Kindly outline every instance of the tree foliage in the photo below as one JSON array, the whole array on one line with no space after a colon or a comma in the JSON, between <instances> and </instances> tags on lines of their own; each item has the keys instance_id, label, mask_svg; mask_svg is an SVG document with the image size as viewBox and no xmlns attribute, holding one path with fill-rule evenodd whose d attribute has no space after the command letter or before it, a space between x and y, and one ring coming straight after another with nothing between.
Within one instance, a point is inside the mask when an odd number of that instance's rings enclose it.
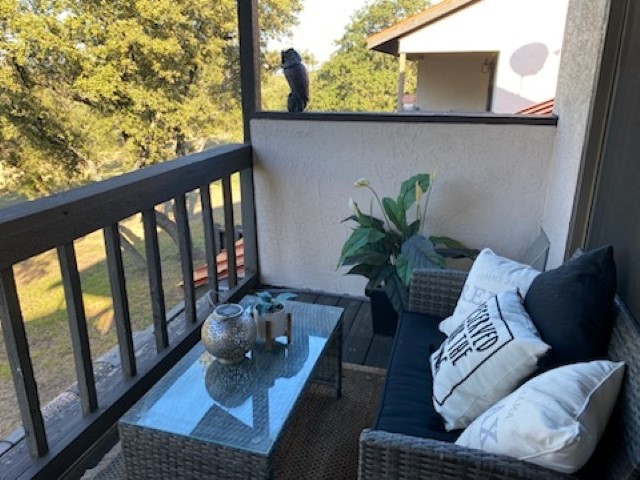
<instances>
[{"instance_id":1,"label":"tree foliage","mask_svg":"<svg viewBox=\"0 0 640 480\"><path fill-rule=\"evenodd\" d=\"M199 142L215 137L220 141L238 140L240 133L240 99L236 0L0 0L0 139L2 146L0 160L6 171L14 172L22 188L32 195L47 193L85 180L116 155L121 168L139 167L194 151ZM295 21L303 0L264 0L260 2L262 44L285 33Z\"/></svg>"},{"instance_id":2,"label":"tree foliage","mask_svg":"<svg viewBox=\"0 0 640 480\"><path fill-rule=\"evenodd\" d=\"M396 106L398 79L398 60L393 56L367 49L366 40L368 36L392 25L407 17L424 9L430 3L425 0L376 0L356 12L342 37L338 42L338 50L319 70L312 78L311 108L315 110L336 111L394 111ZM406 91L415 90L415 72L409 71L407 77Z\"/></svg>"}]
</instances>

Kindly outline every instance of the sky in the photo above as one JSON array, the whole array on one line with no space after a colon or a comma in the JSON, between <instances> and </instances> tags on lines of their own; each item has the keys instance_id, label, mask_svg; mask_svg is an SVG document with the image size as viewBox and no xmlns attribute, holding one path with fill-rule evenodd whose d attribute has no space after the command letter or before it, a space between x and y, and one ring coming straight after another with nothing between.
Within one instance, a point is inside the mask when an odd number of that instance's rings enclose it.
<instances>
[{"instance_id":1,"label":"sky","mask_svg":"<svg viewBox=\"0 0 640 480\"><path fill-rule=\"evenodd\" d=\"M282 42L272 42L269 47L278 50L292 47L299 51L310 50L319 62L326 61L335 49L334 41L339 39L344 32L344 28L349 22L352 14L367 3L367 0L303 0L303 10L299 16L300 22L298 26L294 28L292 40L286 40Z\"/></svg>"}]
</instances>

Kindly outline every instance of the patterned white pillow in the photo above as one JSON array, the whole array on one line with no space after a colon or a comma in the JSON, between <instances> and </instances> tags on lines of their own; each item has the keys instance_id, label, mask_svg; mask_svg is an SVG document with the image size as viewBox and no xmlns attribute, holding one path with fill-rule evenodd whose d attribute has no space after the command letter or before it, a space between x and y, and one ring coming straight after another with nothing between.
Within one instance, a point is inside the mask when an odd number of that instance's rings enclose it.
<instances>
[{"instance_id":1,"label":"patterned white pillow","mask_svg":"<svg viewBox=\"0 0 640 480\"><path fill-rule=\"evenodd\" d=\"M548 371L532 379L477 418L462 434L455 444L510 456L564 473L573 473L583 467L591 456L604 430L617 400L624 374L624 363L601 360L568 365Z\"/></svg>"},{"instance_id":2,"label":"patterned white pillow","mask_svg":"<svg viewBox=\"0 0 640 480\"><path fill-rule=\"evenodd\" d=\"M444 418L446 430L463 429L487 409L518 387L524 379L536 371L538 359L546 353L550 347L540 339L537 331L523 307L521 298L516 290L509 290L489 299L463 321L430 357L433 380L433 402L435 410Z\"/></svg>"},{"instance_id":3,"label":"patterned white pillow","mask_svg":"<svg viewBox=\"0 0 640 480\"><path fill-rule=\"evenodd\" d=\"M480 305L491 297L509 289L517 288L524 299L531 282L540 272L534 268L495 254L492 250L485 248L480 253L475 260L470 270L452 316L445 319L439 324L439 329L448 336L457 328L459 324Z\"/></svg>"}]
</instances>

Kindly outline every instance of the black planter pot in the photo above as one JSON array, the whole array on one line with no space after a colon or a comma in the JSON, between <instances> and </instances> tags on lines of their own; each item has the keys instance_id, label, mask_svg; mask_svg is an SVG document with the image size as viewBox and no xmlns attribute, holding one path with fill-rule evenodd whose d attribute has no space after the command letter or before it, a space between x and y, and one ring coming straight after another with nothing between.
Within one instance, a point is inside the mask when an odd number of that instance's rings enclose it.
<instances>
[{"instance_id":1,"label":"black planter pot","mask_svg":"<svg viewBox=\"0 0 640 480\"><path fill-rule=\"evenodd\" d=\"M394 336L396 331L398 316L391 304L385 292L382 288L372 290L364 292L370 299L373 329L374 334L390 336Z\"/></svg>"}]
</instances>

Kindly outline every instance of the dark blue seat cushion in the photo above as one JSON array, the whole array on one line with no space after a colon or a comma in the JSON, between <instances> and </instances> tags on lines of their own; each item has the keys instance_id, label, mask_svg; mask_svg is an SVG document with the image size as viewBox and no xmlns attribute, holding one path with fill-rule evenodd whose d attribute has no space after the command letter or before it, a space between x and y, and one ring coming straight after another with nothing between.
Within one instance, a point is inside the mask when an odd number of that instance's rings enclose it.
<instances>
[{"instance_id":1,"label":"dark blue seat cushion","mask_svg":"<svg viewBox=\"0 0 640 480\"><path fill-rule=\"evenodd\" d=\"M436 327L441 319L427 315L405 312L399 321L387 373L385 386L375 426L379 430L451 442L456 440L462 431L446 432L441 416L433 409L432 396L432 380L429 362L430 354L438 348L445 337Z\"/></svg>"}]
</instances>

